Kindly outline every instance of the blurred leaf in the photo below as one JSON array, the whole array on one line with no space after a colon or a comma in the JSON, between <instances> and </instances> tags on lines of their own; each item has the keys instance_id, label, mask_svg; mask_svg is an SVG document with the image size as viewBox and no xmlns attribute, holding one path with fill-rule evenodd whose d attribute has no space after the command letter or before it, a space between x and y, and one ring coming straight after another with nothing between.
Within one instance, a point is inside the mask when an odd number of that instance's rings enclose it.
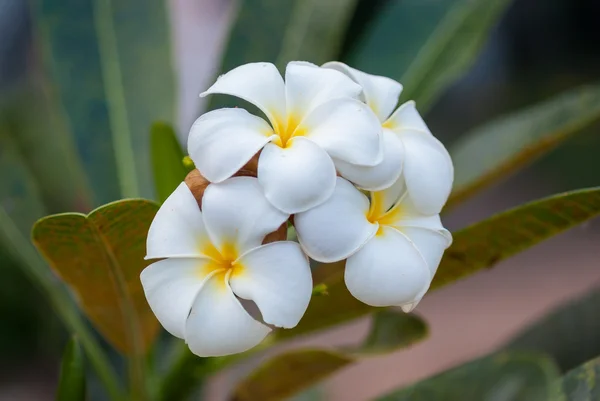
<instances>
[{"instance_id":1,"label":"blurred leaf","mask_svg":"<svg viewBox=\"0 0 600 401\"><path fill-rule=\"evenodd\" d=\"M50 212L61 212L67 210L83 211L92 208L92 193L75 146L74 139L62 120L59 108L54 104L47 87L41 80L31 77L28 81L20 84L3 100L2 117L7 133L15 143L15 151L19 153L35 178L43 201Z\"/></svg>"},{"instance_id":2,"label":"blurred leaf","mask_svg":"<svg viewBox=\"0 0 600 401\"><path fill-rule=\"evenodd\" d=\"M221 66L221 72L226 72L242 64L253 62L275 62L282 72L288 62L294 60L303 60L320 64L335 58L340 51L344 36L357 0L244 0L240 5L237 18L232 29ZM210 109L234 105L235 101L227 98L211 96Z\"/></svg>"},{"instance_id":3,"label":"blurred leaf","mask_svg":"<svg viewBox=\"0 0 600 401\"><path fill-rule=\"evenodd\" d=\"M355 41L354 45L350 50L346 61L355 68L374 74L388 76L399 81L419 52L424 46L433 31L456 0L397 0L395 1L386 1L385 5L367 27L364 36ZM363 2L359 7L364 6Z\"/></svg>"},{"instance_id":4,"label":"blurred leaf","mask_svg":"<svg viewBox=\"0 0 600 401\"><path fill-rule=\"evenodd\" d=\"M451 207L491 184L523 167L545 153L553 149L586 126L600 118L600 86L589 86L569 91L535 106L498 119L463 136L457 144L450 149L455 167L455 179L453 192L446 207Z\"/></svg>"},{"instance_id":5,"label":"blurred leaf","mask_svg":"<svg viewBox=\"0 0 600 401\"><path fill-rule=\"evenodd\" d=\"M532 323L523 331L515 336L507 345L507 349L539 351L552 356L562 371L567 371L576 367L588 360L600 355L600 319L598 319L600 308L600 288L596 288L584 296L559 307L538 320Z\"/></svg>"},{"instance_id":6,"label":"blurred leaf","mask_svg":"<svg viewBox=\"0 0 600 401\"><path fill-rule=\"evenodd\" d=\"M151 132L151 152L155 186L159 201L164 202L167 198L185 178L188 172L186 166L183 165L184 153L172 127L165 123L157 122L152 125Z\"/></svg>"},{"instance_id":7,"label":"blurred leaf","mask_svg":"<svg viewBox=\"0 0 600 401\"><path fill-rule=\"evenodd\" d=\"M557 370L550 359L541 355L510 353L502 353L468 363L384 396L376 399L379 401L417 401L424 400L431 401L462 400L511 401L547 401L553 392L554 386L553 382L557 379Z\"/></svg>"},{"instance_id":8,"label":"blurred leaf","mask_svg":"<svg viewBox=\"0 0 600 401\"><path fill-rule=\"evenodd\" d=\"M80 214L72 213L49 216L38 221L33 228L33 240L38 249L48 261L56 273L76 294L82 308L101 333L119 350L130 355L143 355L153 341L158 331L158 323L147 304L138 275L150 262L144 260L146 234L159 205L146 200L130 199L111 203L95 210L87 216Z\"/></svg>"},{"instance_id":9,"label":"blurred leaf","mask_svg":"<svg viewBox=\"0 0 600 401\"><path fill-rule=\"evenodd\" d=\"M174 80L172 68L168 19L165 0L67 0L63 1L33 0L33 9L44 52L44 61L57 85L59 97L77 142L78 149L85 164L85 170L97 191L98 201L104 202L120 198L119 193L127 197L152 195L152 182L148 130L155 119L174 121Z\"/></svg>"},{"instance_id":10,"label":"blurred leaf","mask_svg":"<svg viewBox=\"0 0 600 401\"><path fill-rule=\"evenodd\" d=\"M419 52L417 56L401 79L404 86L403 99L414 99L422 112L433 104L446 88L454 81L460 77L470 68L492 29L507 7L511 4L511 0L460 0L451 7Z\"/></svg>"},{"instance_id":11,"label":"blurred leaf","mask_svg":"<svg viewBox=\"0 0 600 401\"><path fill-rule=\"evenodd\" d=\"M562 389L568 401L596 401L600 400L600 358L596 358L570 371L560 380Z\"/></svg>"},{"instance_id":12,"label":"blurred leaf","mask_svg":"<svg viewBox=\"0 0 600 401\"><path fill-rule=\"evenodd\" d=\"M83 353L77 338L73 338L68 342L63 355L57 392L55 401L84 401L86 397L86 385L84 359Z\"/></svg>"},{"instance_id":13,"label":"blurred leaf","mask_svg":"<svg viewBox=\"0 0 600 401\"><path fill-rule=\"evenodd\" d=\"M238 401L265 400L279 400L289 396L321 380L348 365L358 361L363 357L378 353L385 353L409 346L427 337L427 325L416 316L388 310L375 315L371 330L363 344L357 347L334 350L319 349L311 350L296 350L281 354L267 361L255 370L239 384L234 393L234 399Z\"/></svg>"},{"instance_id":14,"label":"blurred leaf","mask_svg":"<svg viewBox=\"0 0 600 401\"><path fill-rule=\"evenodd\" d=\"M438 288L492 266L499 262L527 249L566 230L600 215L600 188L591 188L560 194L529 203L504 212L453 233L453 244L446 252L430 287L430 291ZM375 310L353 298L346 288L344 282L344 264L340 262L319 266L315 271L314 283L327 285L329 295L313 298L303 318L296 328L279 332L277 337L290 338L320 330L352 320Z\"/></svg>"}]
</instances>

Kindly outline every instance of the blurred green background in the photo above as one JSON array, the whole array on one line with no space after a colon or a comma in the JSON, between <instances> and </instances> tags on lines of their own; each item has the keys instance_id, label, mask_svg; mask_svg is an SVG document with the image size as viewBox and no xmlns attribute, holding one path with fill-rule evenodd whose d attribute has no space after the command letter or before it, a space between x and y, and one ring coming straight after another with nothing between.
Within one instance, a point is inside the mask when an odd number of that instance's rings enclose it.
<instances>
[{"instance_id":1,"label":"blurred green background","mask_svg":"<svg viewBox=\"0 0 600 401\"><path fill-rule=\"evenodd\" d=\"M205 106L196 97L222 67L225 70L244 62L261 60L279 62L269 53L269 43L288 39L267 34L280 28L290 9L282 2L275 16L257 8L254 13L239 14L248 27L261 26L267 33L260 42L243 43L220 58L229 27L238 18L238 12L249 10L231 0L168 1L168 10L163 9L163 1L113 1L113 10L92 9L92 2L71 0L0 0L0 200L23 231L42 215L67 211L89 211L95 206L126 196L155 197L151 181L148 138L149 121L165 120L176 126L183 144L191 122ZM600 3L597 0L514 0L495 27L470 70L433 103L426 119L434 134L449 146L462 134L490 119L534 103L582 84L600 80ZM68 336L40 293L12 257L0 246L0 400L23 400L51 399L58 373L58 360ZM346 36L336 58L371 73L401 77L425 39L456 1L451 0L359 0L348 16ZM447 218L452 229L513 204L547 193L600 184L600 137L597 123L494 192L494 202L474 199ZM117 12L123 30L118 38L101 38L100 46L90 48L85 24L90 23L92 13ZM121 90L101 85L116 78L98 70L98 61L106 51L101 44L118 41L118 56L132 66L118 78L125 84ZM127 155L114 155L113 143L123 140L118 134L128 125L134 136L130 151L138 179L135 188L126 185L132 177L119 176L119 164L127 163ZM133 118L108 120L107 114L119 114L109 104L128 105ZM64 55L68 63L48 63L48 53ZM68 23L56 18L61 8L69 7L71 18ZM243 29L232 32L244 39ZM205 27L197 27L198 22L211 22ZM61 47L51 48L49 38Z\"/></svg>"}]
</instances>

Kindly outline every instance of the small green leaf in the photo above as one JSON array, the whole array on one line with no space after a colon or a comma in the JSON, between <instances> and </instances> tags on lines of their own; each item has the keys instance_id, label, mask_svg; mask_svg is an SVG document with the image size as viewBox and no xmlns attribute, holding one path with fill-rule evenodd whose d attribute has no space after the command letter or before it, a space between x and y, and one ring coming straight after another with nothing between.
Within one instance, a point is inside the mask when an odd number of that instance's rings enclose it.
<instances>
[{"instance_id":1,"label":"small green leaf","mask_svg":"<svg viewBox=\"0 0 600 401\"><path fill-rule=\"evenodd\" d=\"M130 0L126 1L104 0L33 0L32 7L34 21L39 32L44 65L56 86L66 123L72 130L87 173L94 188L98 188L96 195L99 202L107 202L121 197L152 196L152 176L150 168L150 146L148 133L151 123L157 119L174 121L175 80L172 68L169 21L166 0Z\"/></svg>"},{"instance_id":2,"label":"small green leaf","mask_svg":"<svg viewBox=\"0 0 600 401\"><path fill-rule=\"evenodd\" d=\"M60 373L60 377L56 397L56 401L84 401L86 397L86 385L84 359L83 352L77 338L72 338L68 343L63 354Z\"/></svg>"},{"instance_id":3,"label":"small green leaf","mask_svg":"<svg viewBox=\"0 0 600 401\"><path fill-rule=\"evenodd\" d=\"M555 381L557 377L557 369L549 358L540 355L511 353L501 353L474 361L450 370L405 388L390 393L377 399L377 401L435 401L458 400L529 401L547 401L553 392Z\"/></svg>"},{"instance_id":4,"label":"small green leaf","mask_svg":"<svg viewBox=\"0 0 600 401\"><path fill-rule=\"evenodd\" d=\"M159 201L164 202L167 198L185 178L188 172L186 166L184 166L184 153L173 129L170 125L161 122L157 122L152 125L151 132L151 152L155 186Z\"/></svg>"},{"instance_id":5,"label":"small green leaf","mask_svg":"<svg viewBox=\"0 0 600 401\"><path fill-rule=\"evenodd\" d=\"M596 401L600 400L600 358L596 358L568 372L560 381L562 389L568 401Z\"/></svg>"},{"instance_id":6,"label":"small green leaf","mask_svg":"<svg viewBox=\"0 0 600 401\"><path fill-rule=\"evenodd\" d=\"M600 215L600 188L591 188L560 194L529 203L504 212L453 233L453 244L446 252L430 287L431 291L492 266L497 263L579 224ZM281 338L291 338L327 328L357 318L375 310L355 299L347 290L344 283L344 264L340 262L335 264L321 265L315 269L315 283L326 283L329 295L325 297L314 297L311 302L303 318L296 328L278 333Z\"/></svg>"},{"instance_id":7,"label":"small green leaf","mask_svg":"<svg viewBox=\"0 0 600 401\"><path fill-rule=\"evenodd\" d=\"M422 112L432 105L446 87L462 75L470 68L481 48L487 39L491 30L510 3L510 0L460 0L449 10L418 54L416 58L402 77L401 81L404 85L403 99L414 99Z\"/></svg>"},{"instance_id":8,"label":"small green leaf","mask_svg":"<svg viewBox=\"0 0 600 401\"><path fill-rule=\"evenodd\" d=\"M506 348L512 350L525 350L538 351L552 356L562 371L568 371L593 358L600 355L600 321L598 317L600 309L600 288L596 288L584 296L561 306L536 321L516 336L507 344Z\"/></svg>"},{"instance_id":9,"label":"small green leaf","mask_svg":"<svg viewBox=\"0 0 600 401\"><path fill-rule=\"evenodd\" d=\"M409 346L427 337L427 326L422 320L415 316L393 311L383 311L374 317L371 331L361 346L336 350L326 350L322 349L290 351L276 356L260 366L238 385L233 398L237 401L265 400L280 400L310 386L337 371L365 357L378 353L386 353Z\"/></svg>"},{"instance_id":10,"label":"small green leaf","mask_svg":"<svg viewBox=\"0 0 600 401\"><path fill-rule=\"evenodd\" d=\"M51 216L38 220L33 229L33 242L57 274L76 294L81 307L96 327L117 349L130 355L143 355L152 343L158 331L158 324L146 301L139 278L140 273L150 262L144 260L146 236L151 222L158 209L158 205L147 200L129 199L108 204L95 210L88 215L70 213Z\"/></svg>"},{"instance_id":11,"label":"small green leaf","mask_svg":"<svg viewBox=\"0 0 600 401\"><path fill-rule=\"evenodd\" d=\"M512 173L553 149L586 126L600 118L600 86L595 85L571 90L542 103L498 119L478 128L462 137L450 150L455 167L455 179L453 191L446 207L451 207L491 184Z\"/></svg>"}]
</instances>

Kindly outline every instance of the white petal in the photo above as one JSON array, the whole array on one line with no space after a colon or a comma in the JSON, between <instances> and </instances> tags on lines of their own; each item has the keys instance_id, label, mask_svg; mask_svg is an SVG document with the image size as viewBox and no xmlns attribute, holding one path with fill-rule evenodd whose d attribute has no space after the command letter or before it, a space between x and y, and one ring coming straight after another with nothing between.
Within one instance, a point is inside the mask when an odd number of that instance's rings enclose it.
<instances>
[{"instance_id":1,"label":"white petal","mask_svg":"<svg viewBox=\"0 0 600 401\"><path fill-rule=\"evenodd\" d=\"M349 78L340 72L321 68L313 64L306 62L293 61L287 64L285 75L285 81L287 105L288 114L299 122L312 110L321 104L330 100L345 97L357 98L361 92L361 87L355 83Z\"/></svg>"},{"instance_id":2,"label":"white petal","mask_svg":"<svg viewBox=\"0 0 600 401\"><path fill-rule=\"evenodd\" d=\"M323 65L324 68L330 68L341 72L347 75L360 85L363 89L364 100L382 122L390 115L396 106L401 92L403 88L399 82L386 77L368 74L348 66L339 62L330 62Z\"/></svg>"},{"instance_id":3,"label":"white petal","mask_svg":"<svg viewBox=\"0 0 600 401\"><path fill-rule=\"evenodd\" d=\"M382 128L375 114L363 103L355 99L346 98L332 100L322 104L312 111L301 124L304 135L325 149L332 157L349 163L367 166L373 166L381 162L383 158Z\"/></svg>"},{"instance_id":4,"label":"white petal","mask_svg":"<svg viewBox=\"0 0 600 401\"><path fill-rule=\"evenodd\" d=\"M165 201L160 208L150 226L147 238L147 259L171 257L194 257L201 256L201 244L209 238L203 223L202 214L193 195L185 183L181 183L176 189Z\"/></svg>"},{"instance_id":5,"label":"white petal","mask_svg":"<svg viewBox=\"0 0 600 401\"><path fill-rule=\"evenodd\" d=\"M424 131L429 133L430 131L426 124L418 112L414 101L408 101L400 106L389 118L383 125L395 131L399 131L405 129L411 129Z\"/></svg>"},{"instance_id":6,"label":"white petal","mask_svg":"<svg viewBox=\"0 0 600 401\"><path fill-rule=\"evenodd\" d=\"M417 306L420 301L421 300L417 300L417 301L405 304L401 306L402 311L406 313L409 313L413 311Z\"/></svg>"},{"instance_id":7,"label":"white petal","mask_svg":"<svg viewBox=\"0 0 600 401\"><path fill-rule=\"evenodd\" d=\"M403 130L400 135L405 148L404 175L408 193L416 208L426 214L438 214L446 202L451 191L454 177L454 173L452 161L445 147L433 136L421 131Z\"/></svg>"},{"instance_id":8,"label":"white petal","mask_svg":"<svg viewBox=\"0 0 600 401\"><path fill-rule=\"evenodd\" d=\"M313 259L325 263L338 261L346 258L355 252L371 238L377 230L378 226L369 222L366 217L369 207L369 202L366 196L359 191L350 182L338 177L335 190L331 197L324 203L312 209L294 216L294 223L299 241L306 253Z\"/></svg>"},{"instance_id":9,"label":"white petal","mask_svg":"<svg viewBox=\"0 0 600 401\"><path fill-rule=\"evenodd\" d=\"M381 190L389 187L397 181L400 176L402 169L404 154L404 148L402 142L396 134L388 130L383 130L383 146L384 150L383 157L383 161L377 165L372 167L355 165L340 160L334 159L335 166L341 175L359 187L366 190L375 191Z\"/></svg>"},{"instance_id":10,"label":"white petal","mask_svg":"<svg viewBox=\"0 0 600 401\"><path fill-rule=\"evenodd\" d=\"M231 289L228 282L228 275L218 272L207 280L194 301L191 311L186 323L185 334L185 339L192 352L201 357L229 355L245 351L259 344L271 330L265 325L257 321L248 314L236 298Z\"/></svg>"},{"instance_id":11,"label":"white petal","mask_svg":"<svg viewBox=\"0 0 600 401\"><path fill-rule=\"evenodd\" d=\"M274 124L286 116L286 104L285 85L281 76L277 69L273 64L264 62L256 62L242 65L220 76L215 83L206 91L199 96L203 97L212 94L226 94L238 97L251 103L258 107L270 120Z\"/></svg>"},{"instance_id":12,"label":"white petal","mask_svg":"<svg viewBox=\"0 0 600 401\"><path fill-rule=\"evenodd\" d=\"M286 221L289 216L272 206L265 198L257 179L252 177L234 177L221 183L209 185L204 193L202 205L204 222L209 235L215 247L223 253L226 248L234 245L237 256L260 245L266 235L276 230Z\"/></svg>"},{"instance_id":13,"label":"white petal","mask_svg":"<svg viewBox=\"0 0 600 401\"><path fill-rule=\"evenodd\" d=\"M237 268L230 280L231 287L238 297L254 301L258 307L265 322L280 327L291 328L296 326L307 309L312 293L312 280L310 266L298 243L287 241L279 241L256 248L241 256L236 263L242 266L238 274Z\"/></svg>"},{"instance_id":14,"label":"white petal","mask_svg":"<svg viewBox=\"0 0 600 401\"><path fill-rule=\"evenodd\" d=\"M345 273L345 281L348 289L353 296L362 302L372 306L383 306L402 305L415 302L428 287L431 280L430 272L424 259L409 239L401 233L391 227L382 227L380 232L355 254L347 259Z\"/></svg>"},{"instance_id":15,"label":"white petal","mask_svg":"<svg viewBox=\"0 0 600 401\"><path fill-rule=\"evenodd\" d=\"M446 248L450 245L450 241L448 240L449 232L445 229L441 232L428 229L412 227L403 227L401 230L415 245L427 263L432 277L434 276L440 263L441 259Z\"/></svg>"},{"instance_id":16,"label":"white petal","mask_svg":"<svg viewBox=\"0 0 600 401\"><path fill-rule=\"evenodd\" d=\"M204 279L210 274L212 261L208 259L200 259L183 258L179 259L166 259L153 263L142 271L140 278L148 304L161 324L168 332L177 337L184 338L185 324L193 303L203 284Z\"/></svg>"},{"instance_id":17,"label":"white petal","mask_svg":"<svg viewBox=\"0 0 600 401\"><path fill-rule=\"evenodd\" d=\"M266 197L274 206L287 213L292 214L307 210L327 200L333 191L335 186L336 171L332 160L326 152L310 140L300 137L296 137L289 140L285 149L273 144L266 145L260 155L258 165L258 178Z\"/></svg>"},{"instance_id":18,"label":"white petal","mask_svg":"<svg viewBox=\"0 0 600 401\"><path fill-rule=\"evenodd\" d=\"M188 153L202 175L212 182L220 182L232 176L252 158L266 143L277 137L267 122L261 118L255 116L242 109L234 108L230 109L220 109L206 113L196 120L191 129L188 139Z\"/></svg>"}]
</instances>

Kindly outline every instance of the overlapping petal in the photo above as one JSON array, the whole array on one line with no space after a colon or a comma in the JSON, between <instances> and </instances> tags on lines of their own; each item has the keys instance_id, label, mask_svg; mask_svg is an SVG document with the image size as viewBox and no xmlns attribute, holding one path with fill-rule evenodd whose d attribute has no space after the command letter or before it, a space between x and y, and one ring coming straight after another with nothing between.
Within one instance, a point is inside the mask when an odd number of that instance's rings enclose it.
<instances>
[{"instance_id":1,"label":"overlapping petal","mask_svg":"<svg viewBox=\"0 0 600 401\"><path fill-rule=\"evenodd\" d=\"M254 249L241 256L236 263L241 267L231 277L230 284L236 296L254 301L258 307L265 322L277 326L287 328L295 327L305 312L312 294L312 278L309 264L299 245L294 242L285 241L271 243Z\"/></svg>"},{"instance_id":2,"label":"overlapping petal","mask_svg":"<svg viewBox=\"0 0 600 401\"><path fill-rule=\"evenodd\" d=\"M170 257L194 257L203 256L199 245L208 239L201 212L193 195L185 183L181 183L162 205L151 224L147 238L147 254L146 259L150 259Z\"/></svg>"},{"instance_id":3,"label":"overlapping petal","mask_svg":"<svg viewBox=\"0 0 600 401\"><path fill-rule=\"evenodd\" d=\"M403 227L400 231L404 234L412 241L427 263L432 277L434 276L439 265L444 252L448 247L450 243L448 236L450 235L448 231L444 229L436 231L430 229L414 227Z\"/></svg>"},{"instance_id":4,"label":"overlapping petal","mask_svg":"<svg viewBox=\"0 0 600 401\"><path fill-rule=\"evenodd\" d=\"M140 276L146 298L154 314L165 329L174 336L184 339L185 331L185 324L194 300L202 287L204 281L212 271L213 260L204 258L183 258L179 259L167 259L156 262L144 269Z\"/></svg>"},{"instance_id":5,"label":"overlapping petal","mask_svg":"<svg viewBox=\"0 0 600 401\"><path fill-rule=\"evenodd\" d=\"M425 214L436 214L440 212L447 200L452 188L454 173L452 161L445 147L434 137L426 132L413 130L403 130L401 136L405 148L404 177L408 192L415 206Z\"/></svg>"},{"instance_id":6,"label":"overlapping petal","mask_svg":"<svg viewBox=\"0 0 600 401\"><path fill-rule=\"evenodd\" d=\"M250 177L235 177L218 184L210 184L204 193L202 205L204 222L212 243L219 251L224 252L224 247L234 245L238 255L260 245L266 235L278 229L287 219L289 215L278 210L265 199L257 179Z\"/></svg>"},{"instance_id":7,"label":"overlapping petal","mask_svg":"<svg viewBox=\"0 0 600 401\"><path fill-rule=\"evenodd\" d=\"M347 259L345 273L345 283L351 294L360 301L372 306L379 306L402 305L414 302L428 287L431 280L431 274L426 262L409 238L392 227L381 227L377 235L370 240L357 252Z\"/></svg>"},{"instance_id":8,"label":"overlapping petal","mask_svg":"<svg viewBox=\"0 0 600 401\"><path fill-rule=\"evenodd\" d=\"M384 126L397 132L401 130L408 129L423 131L429 133L431 132L417 110L415 102L411 100L403 104L384 122Z\"/></svg>"},{"instance_id":9,"label":"overlapping petal","mask_svg":"<svg viewBox=\"0 0 600 401\"><path fill-rule=\"evenodd\" d=\"M283 79L275 66L271 63L257 62L242 65L220 76L215 83L206 91L199 96L203 97L212 94L225 94L235 96L251 103L258 107L269 119L274 125L286 115L286 98L285 85Z\"/></svg>"},{"instance_id":10,"label":"overlapping petal","mask_svg":"<svg viewBox=\"0 0 600 401\"><path fill-rule=\"evenodd\" d=\"M287 146L283 148L273 144L268 144L261 153L258 165L258 179L264 194L271 204L283 211L290 214L302 212L321 204L331 195L334 189L336 173L333 161L323 149L309 139L298 137L288 142Z\"/></svg>"},{"instance_id":11,"label":"overlapping petal","mask_svg":"<svg viewBox=\"0 0 600 401\"><path fill-rule=\"evenodd\" d=\"M228 274L217 272L207 279L195 299L185 326L185 340L193 354L203 357L229 355L245 351L259 344L271 330L269 327L257 321L249 315L236 298L228 283Z\"/></svg>"},{"instance_id":12,"label":"overlapping petal","mask_svg":"<svg viewBox=\"0 0 600 401\"><path fill-rule=\"evenodd\" d=\"M381 137L381 126L375 115L365 104L357 100L349 98L339 98L322 104L313 110L301 124L304 135L326 150L331 157L357 165L373 166L381 162L383 157L383 147Z\"/></svg>"},{"instance_id":13,"label":"overlapping petal","mask_svg":"<svg viewBox=\"0 0 600 401\"><path fill-rule=\"evenodd\" d=\"M403 89L402 85L398 82L386 77L368 74L348 66L346 64L338 62L330 62L323 65L323 67L333 69L342 72L351 78L361 86L363 90L363 99L366 103L382 122L390 115L398 103L398 99Z\"/></svg>"},{"instance_id":14,"label":"overlapping petal","mask_svg":"<svg viewBox=\"0 0 600 401\"><path fill-rule=\"evenodd\" d=\"M212 182L220 182L232 176L242 167L266 144L277 137L267 122L261 118L255 116L242 109L236 108L229 109L225 108L209 112L198 118L191 128L188 140L188 153L202 175Z\"/></svg>"},{"instance_id":15,"label":"overlapping petal","mask_svg":"<svg viewBox=\"0 0 600 401\"><path fill-rule=\"evenodd\" d=\"M313 259L325 263L337 261L344 259L355 252L371 238L376 232L379 225L370 223L366 216L369 209L369 202L366 196L359 191L347 180L338 177L335 190L329 199L322 204L307 211L294 215L294 224L301 244L305 252Z\"/></svg>"},{"instance_id":16,"label":"overlapping petal","mask_svg":"<svg viewBox=\"0 0 600 401\"><path fill-rule=\"evenodd\" d=\"M352 182L358 187L366 190L377 191L391 187L399 178L401 174L404 156L404 148L402 142L396 134L388 130L383 130L383 158L382 162L374 166L360 166L340 160L334 159L335 165L341 176Z\"/></svg>"},{"instance_id":17,"label":"overlapping petal","mask_svg":"<svg viewBox=\"0 0 600 401\"><path fill-rule=\"evenodd\" d=\"M337 71L321 68L311 63L298 61L293 61L287 64L285 75L285 82L287 109L288 115L292 117L298 123L313 110L318 106L330 100L348 97L357 99L362 90L360 86L355 83L345 75Z\"/></svg>"}]
</instances>

